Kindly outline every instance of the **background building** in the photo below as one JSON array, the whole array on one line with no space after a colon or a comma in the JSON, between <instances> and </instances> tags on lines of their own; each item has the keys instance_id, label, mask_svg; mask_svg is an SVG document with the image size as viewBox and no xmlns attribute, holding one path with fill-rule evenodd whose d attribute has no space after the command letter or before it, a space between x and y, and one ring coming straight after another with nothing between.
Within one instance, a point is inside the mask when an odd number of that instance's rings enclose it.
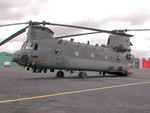
<instances>
[{"instance_id":1,"label":"background building","mask_svg":"<svg viewBox=\"0 0 150 113\"><path fill-rule=\"evenodd\" d=\"M132 69L136 68L135 69L150 68L150 58L148 59L149 58L145 58L139 59L141 58L136 58L132 64L130 64L130 68Z\"/></svg>"},{"instance_id":2,"label":"background building","mask_svg":"<svg viewBox=\"0 0 150 113\"><path fill-rule=\"evenodd\" d=\"M0 66L19 66L17 63L13 62L12 61L12 54L10 53L4 52L0 52Z\"/></svg>"},{"instance_id":3,"label":"background building","mask_svg":"<svg viewBox=\"0 0 150 113\"><path fill-rule=\"evenodd\" d=\"M150 68L150 57L149 59L143 58L142 63L142 68Z\"/></svg>"}]
</instances>

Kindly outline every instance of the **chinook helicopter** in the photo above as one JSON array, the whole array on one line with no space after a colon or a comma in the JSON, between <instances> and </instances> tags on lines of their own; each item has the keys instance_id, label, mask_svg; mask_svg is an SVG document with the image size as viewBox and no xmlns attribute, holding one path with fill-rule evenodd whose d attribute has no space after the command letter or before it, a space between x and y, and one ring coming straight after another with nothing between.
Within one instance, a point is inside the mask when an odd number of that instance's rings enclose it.
<instances>
[{"instance_id":1,"label":"chinook helicopter","mask_svg":"<svg viewBox=\"0 0 150 113\"><path fill-rule=\"evenodd\" d=\"M130 53L132 44L131 45L130 38L134 35L131 35L124 32L131 31L150 30L148 29L135 29L131 30L127 29L123 30L111 30L113 31L99 29L80 26L61 24L52 23L43 21L44 22L34 22L30 21L23 23L19 23L0 25L0 27L4 27L8 26L17 25L28 24L28 26L20 30L1 42L0 45L1 46L19 35L23 33L28 29L27 38L26 42L23 45L21 49L13 54L12 57L13 61L19 64L19 65L27 67L27 71L28 70L32 69L33 72L42 72L46 73L48 69L52 72L56 70L59 70L56 74L57 77L62 78L64 77L64 73L63 70L70 71L70 72L79 71L78 77L83 79L87 77L87 73L84 71L94 71L99 72L103 77L106 73L111 74L116 74L121 75L128 76L129 72L129 63L133 62L134 58L134 56ZM110 34L108 40L107 45L100 45L102 46L96 45L97 46L91 45L90 45L89 41L87 44L83 44L78 42L74 42L72 38L70 41L63 40L63 38L78 36L91 34L95 34L97 33L108 33ZM94 31L92 32L78 34L68 35L58 37L54 37L54 32L50 29L48 27L44 27L47 25L52 26L56 26L74 28L85 30Z\"/></svg>"}]
</instances>

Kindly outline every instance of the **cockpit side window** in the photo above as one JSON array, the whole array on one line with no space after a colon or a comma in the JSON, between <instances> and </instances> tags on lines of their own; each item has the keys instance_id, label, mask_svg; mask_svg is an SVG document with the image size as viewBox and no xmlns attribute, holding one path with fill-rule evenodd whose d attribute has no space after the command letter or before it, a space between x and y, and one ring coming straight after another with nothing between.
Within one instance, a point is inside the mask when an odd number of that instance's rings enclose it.
<instances>
[{"instance_id":1,"label":"cockpit side window","mask_svg":"<svg viewBox=\"0 0 150 113\"><path fill-rule=\"evenodd\" d=\"M33 45L34 46L32 42L28 42L25 48L26 49L33 49Z\"/></svg>"},{"instance_id":2,"label":"cockpit side window","mask_svg":"<svg viewBox=\"0 0 150 113\"><path fill-rule=\"evenodd\" d=\"M24 42L21 49L25 49L27 43L25 42Z\"/></svg>"}]
</instances>

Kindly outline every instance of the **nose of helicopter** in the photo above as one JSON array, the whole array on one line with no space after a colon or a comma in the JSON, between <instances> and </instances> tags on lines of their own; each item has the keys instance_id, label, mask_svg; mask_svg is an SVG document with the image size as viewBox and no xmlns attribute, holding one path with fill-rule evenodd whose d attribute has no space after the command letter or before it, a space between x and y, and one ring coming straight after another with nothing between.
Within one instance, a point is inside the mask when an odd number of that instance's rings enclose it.
<instances>
[{"instance_id":1,"label":"nose of helicopter","mask_svg":"<svg viewBox=\"0 0 150 113\"><path fill-rule=\"evenodd\" d=\"M12 61L17 63L21 65L27 64L26 63L29 58L30 57L26 54L24 54L19 51L15 52L12 56Z\"/></svg>"}]
</instances>

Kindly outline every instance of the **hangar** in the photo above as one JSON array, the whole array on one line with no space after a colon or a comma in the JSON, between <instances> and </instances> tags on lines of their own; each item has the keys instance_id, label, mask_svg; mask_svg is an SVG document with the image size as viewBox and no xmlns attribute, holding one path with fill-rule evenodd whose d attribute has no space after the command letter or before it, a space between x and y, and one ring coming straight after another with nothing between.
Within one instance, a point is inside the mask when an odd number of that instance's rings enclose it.
<instances>
[{"instance_id":1,"label":"hangar","mask_svg":"<svg viewBox=\"0 0 150 113\"><path fill-rule=\"evenodd\" d=\"M12 54L10 53L4 52L0 52L0 66L18 66L18 64L14 62L12 62Z\"/></svg>"}]
</instances>

